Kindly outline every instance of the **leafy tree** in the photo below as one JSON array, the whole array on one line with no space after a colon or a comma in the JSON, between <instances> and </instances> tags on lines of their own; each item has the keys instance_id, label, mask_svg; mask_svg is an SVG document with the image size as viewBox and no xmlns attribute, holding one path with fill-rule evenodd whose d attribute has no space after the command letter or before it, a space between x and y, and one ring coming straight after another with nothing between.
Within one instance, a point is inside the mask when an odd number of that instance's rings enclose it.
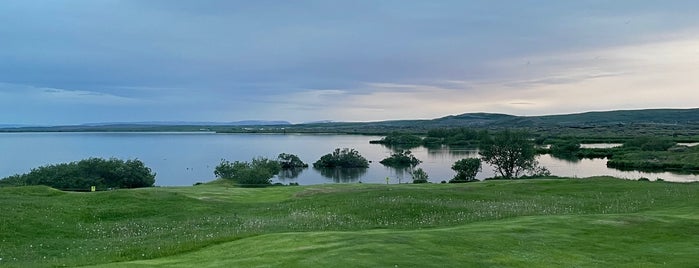
<instances>
[{"instance_id":1,"label":"leafy tree","mask_svg":"<svg viewBox=\"0 0 699 268\"><path fill-rule=\"evenodd\" d=\"M481 171L481 160L477 158L467 158L456 161L452 166L452 169L457 172L456 176L449 182L469 182L476 181L476 177L477 173Z\"/></svg>"},{"instance_id":2,"label":"leafy tree","mask_svg":"<svg viewBox=\"0 0 699 268\"><path fill-rule=\"evenodd\" d=\"M259 186L270 185L272 177L281 171L280 164L276 161L261 157L259 158L255 158L250 162L244 162L238 161L232 162L222 159L220 164L215 169L214 173L218 178L229 179L244 186Z\"/></svg>"},{"instance_id":3,"label":"leafy tree","mask_svg":"<svg viewBox=\"0 0 699 268\"><path fill-rule=\"evenodd\" d=\"M411 174L413 178L413 183L427 183L429 178L428 174L421 168L417 168L419 169L414 170Z\"/></svg>"},{"instance_id":4,"label":"leafy tree","mask_svg":"<svg viewBox=\"0 0 699 268\"><path fill-rule=\"evenodd\" d=\"M354 149L350 149L346 148L342 149L336 148L332 153L324 155L317 161L312 165L316 168L334 168L338 167L343 168L369 168L369 162Z\"/></svg>"},{"instance_id":5,"label":"leafy tree","mask_svg":"<svg viewBox=\"0 0 699 268\"><path fill-rule=\"evenodd\" d=\"M535 159L536 153L536 149L527 132L506 130L501 132L496 133L484 139L481 144L479 153L484 161L494 166L497 174L502 177L508 179L516 178L528 171L534 171L538 165Z\"/></svg>"},{"instance_id":6,"label":"leafy tree","mask_svg":"<svg viewBox=\"0 0 699 268\"><path fill-rule=\"evenodd\" d=\"M154 185L156 176L144 163L139 160L122 160L114 158L109 159L95 158L91 158L73 162L42 166L31 170L28 174L16 175L3 179L4 184L19 185L44 185L64 190L87 190L94 186L99 189L118 188L129 188L150 187Z\"/></svg>"},{"instance_id":7,"label":"leafy tree","mask_svg":"<svg viewBox=\"0 0 699 268\"><path fill-rule=\"evenodd\" d=\"M308 164L304 163L299 157L293 154L282 153L278 155L277 160L279 163L281 168L283 169L287 169L304 168L308 167Z\"/></svg>"},{"instance_id":8,"label":"leafy tree","mask_svg":"<svg viewBox=\"0 0 699 268\"><path fill-rule=\"evenodd\" d=\"M384 159L379 162L385 166L396 167L413 167L417 165L423 161L418 159L413 155L411 151L407 150L401 150L396 153L392 154L391 156Z\"/></svg>"}]
</instances>

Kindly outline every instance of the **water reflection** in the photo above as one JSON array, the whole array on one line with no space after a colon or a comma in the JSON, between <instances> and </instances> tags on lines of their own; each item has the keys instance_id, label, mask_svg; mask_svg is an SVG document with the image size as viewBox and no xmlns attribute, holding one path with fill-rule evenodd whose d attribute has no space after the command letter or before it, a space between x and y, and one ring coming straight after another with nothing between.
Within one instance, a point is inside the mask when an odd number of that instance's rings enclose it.
<instances>
[{"instance_id":1,"label":"water reflection","mask_svg":"<svg viewBox=\"0 0 699 268\"><path fill-rule=\"evenodd\" d=\"M571 154L551 154L551 158L552 157L556 159L571 163L576 163L580 162L581 159L575 155Z\"/></svg>"},{"instance_id":2,"label":"water reflection","mask_svg":"<svg viewBox=\"0 0 699 268\"><path fill-rule=\"evenodd\" d=\"M428 155L431 157L438 157L442 158L443 156L458 157L464 158L471 157L479 157L478 152L478 147L462 146L454 146L442 145L440 146L426 147Z\"/></svg>"},{"instance_id":3,"label":"water reflection","mask_svg":"<svg viewBox=\"0 0 699 268\"><path fill-rule=\"evenodd\" d=\"M367 168L315 168L314 166L314 170L318 171L322 176L333 181L337 183L347 183L358 182L367 172Z\"/></svg>"},{"instance_id":4,"label":"water reflection","mask_svg":"<svg viewBox=\"0 0 699 268\"><path fill-rule=\"evenodd\" d=\"M280 181L293 180L299 177L303 172L305 168L291 168L289 169L282 169L282 170L277 176Z\"/></svg>"},{"instance_id":5,"label":"water reflection","mask_svg":"<svg viewBox=\"0 0 699 268\"><path fill-rule=\"evenodd\" d=\"M392 177L396 179L398 183L408 183L412 182L412 174L413 168L411 167L401 167L397 168L393 167L388 168L390 169Z\"/></svg>"},{"instance_id":6,"label":"water reflection","mask_svg":"<svg viewBox=\"0 0 699 268\"><path fill-rule=\"evenodd\" d=\"M422 147L421 145L410 144L390 145L385 144L381 144L381 146L390 150L393 152L397 152L396 153L401 151L410 150L417 148Z\"/></svg>"}]
</instances>

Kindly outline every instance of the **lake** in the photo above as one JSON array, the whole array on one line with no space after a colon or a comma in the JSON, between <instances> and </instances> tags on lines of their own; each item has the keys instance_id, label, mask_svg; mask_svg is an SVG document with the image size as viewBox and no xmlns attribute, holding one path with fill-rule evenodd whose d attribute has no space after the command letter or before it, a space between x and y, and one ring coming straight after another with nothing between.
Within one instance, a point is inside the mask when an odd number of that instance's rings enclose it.
<instances>
[{"instance_id":1,"label":"lake","mask_svg":"<svg viewBox=\"0 0 699 268\"><path fill-rule=\"evenodd\" d=\"M204 132L186 133L0 133L0 178L20 173L28 173L32 168L44 165L75 161L91 157L131 159L136 158L141 160L156 173L156 186L183 186L215 179L213 171L222 158L231 161L247 161L256 156L275 158L281 152L296 154L309 165L336 148L354 148L371 161L370 168L366 169L331 172L316 170L311 167L297 174L283 174L274 180L285 183L294 182L304 185L314 184L359 182L368 183L386 183L387 176L390 183L404 183L413 181L407 171L385 167L378 162L391 154L392 149L376 144L369 144L370 140L380 139L380 136L301 134L222 134ZM659 178L669 181L699 181L699 175L684 175L665 172L661 173L629 172L606 168L606 159L585 159L573 162L554 158L548 155L538 156L539 163L548 168L554 175L580 178L602 175L607 175L629 179L648 178L652 180ZM417 167L424 169L429 175L431 182L449 181L455 174L450 168L453 163L462 158L478 156L476 149L442 146L438 148L412 148L413 155L424 162ZM477 179L495 176L491 166L484 164L483 171L478 174Z\"/></svg>"}]
</instances>

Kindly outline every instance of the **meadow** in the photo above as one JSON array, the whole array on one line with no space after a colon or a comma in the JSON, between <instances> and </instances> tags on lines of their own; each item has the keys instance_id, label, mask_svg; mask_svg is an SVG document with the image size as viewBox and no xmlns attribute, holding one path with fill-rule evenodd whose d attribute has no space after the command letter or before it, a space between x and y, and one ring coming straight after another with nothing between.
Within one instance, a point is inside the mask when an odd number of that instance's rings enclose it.
<instances>
[{"instance_id":1,"label":"meadow","mask_svg":"<svg viewBox=\"0 0 699 268\"><path fill-rule=\"evenodd\" d=\"M188 187L160 187L87 193L65 192L42 186L0 188L0 267L92 266L97 267L281 267L414 267L477 266L525 267L538 266L599 267L652 267L657 266L690 267L699 261L699 227L696 223L699 218L699 183L642 182L605 178L571 179L546 178L542 179L493 181L461 184L384 185L378 184L343 184L254 188L239 188L223 181Z\"/></svg>"}]
</instances>

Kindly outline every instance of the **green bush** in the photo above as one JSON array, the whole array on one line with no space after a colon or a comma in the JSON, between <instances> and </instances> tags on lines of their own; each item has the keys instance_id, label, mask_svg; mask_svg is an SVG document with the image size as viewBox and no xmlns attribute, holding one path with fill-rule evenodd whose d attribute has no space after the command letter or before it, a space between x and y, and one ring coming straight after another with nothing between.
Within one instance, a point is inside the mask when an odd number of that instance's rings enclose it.
<instances>
[{"instance_id":1,"label":"green bush","mask_svg":"<svg viewBox=\"0 0 699 268\"><path fill-rule=\"evenodd\" d=\"M391 156L384 159L379 162L385 166L394 167L413 167L417 165L423 161L418 159L413 155L411 151L407 150L401 150L396 153L392 154Z\"/></svg>"},{"instance_id":2,"label":"green bush","mask_svg":"<svg viewBox=\"0 0 699 268\"><path fill-rule=\"evenodd\" d=\"M252 162L244 162L238 161L232 162L222 159L220 164L215 169L214 173L218 178L229 179L243 186L262 186L271 185L271 178L282 170L278 161L275 161L260 157L261 158L253 158Z\"/></svg>"},{"instance_id":3,"label":"green bush","mask_svg":"<svg viewBox=\"0 0 699 268\"><path fill-rule=\"evenodd\" d=\"M155 182L155 174L139 160L128 160L124 161L116 158L105 159L99 158L90 158L74 162L48 165L33 169L28 174L16 175L2 179L4 185L14 185L18 186L27 185L44 185L63 190L79 190L88 191L93 185L98 189L152 187Z\"/></svg>"},{"instance_id":4,"label":"green bush","mask_svg":"<svg viewBox=\"0 0 699 268\"><path fill-rule=\"evenodd\" d=\"M324 155L317 161L312 165L316 168L334 168L338 167L343 168L369 168L369 162L355 150L346 148L342 149L336 148L332 153Z\"/></svg>"},{"instance_id":5,"label":"green bush","mask_svg":"<svg viewBox=\"0 0 699 268\"><path fill-rule=\"evenodd\" d=\"M414 171L411 174L413 178L413 183L417 184L418 183L427 183L429 178L428 174L421 168L419 168Z\"/></svg>"},{"instance_id":6,"label":"green bush","mask_svg":"<svg viewBox=\"0 0 699 268\"><path fill-rule=\"evenodd\" d=\"M456 161L452 166L452 169L458 173L455 176L449 183L465 182L469 182L476 181L476 176L479 171L481 171L481 160L477 158L467 158Z\"/></svg>"},{"instance_id":7,"label":"green bush","mask_svg":"<svg viewBox=\"0 0 699 268\"><path fill-rule=\"evenodd\" d=\"M304 163L299 157L293 154L282 153L278 155L277 160L279 163L281 168L284 169L308 168L308 164Z\"/></svg>"}]
</instances>

